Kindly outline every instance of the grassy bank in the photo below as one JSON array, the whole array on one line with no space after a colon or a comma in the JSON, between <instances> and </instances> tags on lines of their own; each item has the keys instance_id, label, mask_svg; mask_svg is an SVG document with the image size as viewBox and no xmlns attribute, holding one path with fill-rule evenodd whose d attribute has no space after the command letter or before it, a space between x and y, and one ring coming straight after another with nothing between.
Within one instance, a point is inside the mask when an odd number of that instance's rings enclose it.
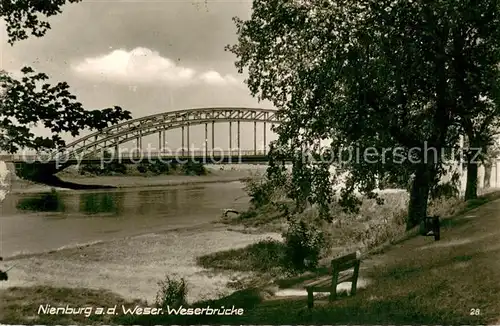
<instances>
[{"instance_id":1,"label":"grassy bank","mask_svg":"<svg viewBox=\"0 0 500 326\"><path fill-rule=\"evenodd\" d=\"M386 203L380 206L373 200L365 200L357 214L346 214L339 209L333 214L337 217L333 223L321 223L321 231L324 235L325 239L321 249L320 263L326 264L335 256L359 250L362 254L381 252L386 248L401 241L417 235L418 228L407 232L405 226L405 216L408 206L408 194L403 192L380 194ZM291 273L287 264L287 244L276 240L265 240L241 249L234 249L198 257L198 264L206 268L222 270L255 271L261 274L256 278L270 280L276 276ZM250 229L281 231L286 238L286 220L274 207L266 206L246 212L236 217L223 219L224 223L232 225L241 224ZM430 215L440 215L443 227L449 227L453 217L480 206L490 201L500 198L500 192L492 192L482 196L477 199L466 202L459 198L441 198L431 201L429 209ZM316 215L312 210L305 214L307 220L312 220Z\"/></svg>"}]
</instances>

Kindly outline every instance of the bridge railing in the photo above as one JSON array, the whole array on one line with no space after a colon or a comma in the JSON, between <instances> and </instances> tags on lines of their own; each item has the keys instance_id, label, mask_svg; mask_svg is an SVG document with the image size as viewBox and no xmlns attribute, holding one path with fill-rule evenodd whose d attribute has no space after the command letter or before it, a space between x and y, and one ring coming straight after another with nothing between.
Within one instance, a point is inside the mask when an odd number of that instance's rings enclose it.
<instances>
[{"instance_id":1,"label":"bridge railing","mask_svg":"<svg viewBox=\"0 0 500 326\"><path fill-rule=\"evenodd\" d=\"M267 156L267 151L261 150L240 150L236 149L223 151L217 150L187 150L165 151L119 151L117 154L114 150L109 150L107 156L102 153L95 154L73 153L61 154L54 156L49 154L35 155L11 154L13 155L0 155L0 161L21 162L45 162L58 160L62 162L69 160L78 160L101 159L111 160L128 159L137 159L160 158L180 159L204 157L209 158L240 157L263 156Z\"/></svg>"}]
</instances>

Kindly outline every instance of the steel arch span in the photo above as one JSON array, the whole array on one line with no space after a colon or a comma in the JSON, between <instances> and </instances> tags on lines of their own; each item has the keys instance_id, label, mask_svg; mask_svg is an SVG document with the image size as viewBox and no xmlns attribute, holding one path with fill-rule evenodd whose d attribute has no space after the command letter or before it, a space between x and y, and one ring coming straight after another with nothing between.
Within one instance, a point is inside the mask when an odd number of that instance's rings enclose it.
<instances>
[{"instance_id":1,"label":"steel arch span","mask_svg":"<svg viewBox=\"0 0 500 326\"><path fill-rule=\"evenodd\" d=\"M126 121L106 128L102 130L80 138L64 147L57 150L51 156L55 158L60 155L70 158L82 153L86 156L94 154L108 148L116 147L121 144L153 134L168 130L176 129L194 125L231 122L253 122L279 124L276 114L276 110L258 108L232 107L216 107L214 108L197 108L180 110L151 115Z\"/></svg>"}]
</instances>

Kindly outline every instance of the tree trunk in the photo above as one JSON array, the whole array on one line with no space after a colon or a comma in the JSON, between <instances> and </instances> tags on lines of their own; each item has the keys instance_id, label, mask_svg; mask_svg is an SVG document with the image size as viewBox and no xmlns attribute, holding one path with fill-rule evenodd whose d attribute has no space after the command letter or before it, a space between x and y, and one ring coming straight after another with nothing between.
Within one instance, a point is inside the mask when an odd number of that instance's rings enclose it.
<instances>
[{"instance_id":1,"label":"tree trunk","mask_svg":"<svg viewBox=\"0 0 500 326\"><path fill-rule=\"evenodd\" d=\"M487 159L484 163L484 184L483 188L488 189L486 188L490 188L491 185L490 185L492 170L492 162L488 160Z\"/></svg>"},{"instance_id":2,"label":"tree trunk","mask_svg":"<svg viewBox=\"0 0 500 326\"><path fill-rule=\"evenodd\" d=\"M427 216L428 200L430 190L431 174L430 167L427 165L422 165L417 168L415 173L415 177L412 184L410 195L410 199L408 213L408 217L407 222L406 229L409 230L416 226L420 224L424 217Z\"/></svg>"},{"instance_id":3,"label":"tree trunk","mask_svg":"<svg viewBox=\"0 0 500 326\"><path fill-rule=\"evenodd\" d=\"M467 178L465 194L465 200L476 199L477 197L477 193L478 171L478 164L474 162L469 162L467 165Z\"/></svg>"}]
</instances>

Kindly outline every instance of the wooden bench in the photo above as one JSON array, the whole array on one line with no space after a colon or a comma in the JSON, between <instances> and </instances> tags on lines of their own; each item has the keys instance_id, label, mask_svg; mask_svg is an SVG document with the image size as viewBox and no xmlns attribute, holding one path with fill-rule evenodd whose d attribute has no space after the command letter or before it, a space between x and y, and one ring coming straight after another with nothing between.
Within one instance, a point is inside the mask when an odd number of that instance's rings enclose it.
<instances>
[{"instance_id":1,"label":"wooden bench","mask_svg":"<svg viewBox=\"0 0 500 326\"><path fill-rule=\"evenodd\" d=\"M440 223L439 216L426 216L422 221L420 225L420 234L424 236L434 236L435 241L439 241L440 239Z\"/></svg>"},{"instance_id":2,"label":"wooden bench","mask_svg":"<svg viewBox=\"0 0 500 326\"><path fill-rule=\"evenodd\" d=\"M337 285L346 282L352 282L350 295L355 295L356 293L357 282L359 273L360 261L358 258L356 253L353 253L331 260L331 278L315 281L307 285L306 288L308 295L308 307L309 309L313 308L314 302L314 292L330 292L329 300L332 301L337 298ZM353 272L348 272L352 268L354 268ZM348 273L341 273L346 272Z\"/></svg>"}]
</instances>

